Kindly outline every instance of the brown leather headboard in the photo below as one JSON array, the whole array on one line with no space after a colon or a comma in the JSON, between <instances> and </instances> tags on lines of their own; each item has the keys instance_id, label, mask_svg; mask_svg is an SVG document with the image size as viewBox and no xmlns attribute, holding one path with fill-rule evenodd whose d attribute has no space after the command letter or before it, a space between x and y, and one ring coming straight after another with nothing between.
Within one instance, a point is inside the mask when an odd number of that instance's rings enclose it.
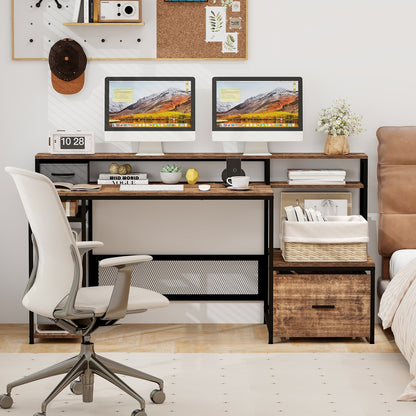
<instances>
[{"instance_id":1,"label":"brown leather headboard","mask_svg":"<svg viewBox=\"0 0 416 416\"><path fill-rule=\"evenodd\" d=\"M390 257L393 252L399 249L416 248L416 127L382 127L377 130L378 146L378 183L379 217L378 246L380 255L384 257Z\"/></svg>"}]
</instances>

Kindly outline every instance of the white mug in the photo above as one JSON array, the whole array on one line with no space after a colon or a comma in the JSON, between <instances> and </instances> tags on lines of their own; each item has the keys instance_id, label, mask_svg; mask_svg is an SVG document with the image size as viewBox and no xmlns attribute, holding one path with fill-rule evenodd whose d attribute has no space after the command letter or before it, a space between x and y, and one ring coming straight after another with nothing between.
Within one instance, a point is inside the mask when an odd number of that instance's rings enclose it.
<instances>
[{"instance_id":1,"label":"white mug","mask_svg":"<svg viewBox=\"0 0 416 416\"><path fill-rule=\"evenodd\" d=\"M234 176L226 179L226 182L230 185L235 188L241 188L248 187L250 179L250 177L248 176Z\"/></svg>"}]
</instances>

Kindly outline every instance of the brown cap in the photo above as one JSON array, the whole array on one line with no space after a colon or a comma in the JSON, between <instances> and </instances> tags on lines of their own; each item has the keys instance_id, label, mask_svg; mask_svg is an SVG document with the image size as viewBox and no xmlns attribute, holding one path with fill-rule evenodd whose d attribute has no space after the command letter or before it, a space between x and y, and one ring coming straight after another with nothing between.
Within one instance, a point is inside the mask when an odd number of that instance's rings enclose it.
<instances>
[{"instance_id":1,"label":"brown cap","mask_svg":"<svg viewBox=\"0 0 416 416\"><path fill-rule=\"evenodd\" d=\"M87 58L81 46L76 41L66 38L55 43L51 48L49 55L49 64L51 71L51 77L53 88L58 92L62 94L74 94L80 91L84 84L84 73L87 62Z\"/></svg>"}]
</instances>

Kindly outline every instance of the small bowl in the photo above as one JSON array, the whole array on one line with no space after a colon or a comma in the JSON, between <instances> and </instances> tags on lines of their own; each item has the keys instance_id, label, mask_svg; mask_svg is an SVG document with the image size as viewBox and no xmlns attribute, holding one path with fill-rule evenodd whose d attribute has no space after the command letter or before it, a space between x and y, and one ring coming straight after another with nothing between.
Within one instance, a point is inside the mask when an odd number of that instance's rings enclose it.
<instances>
[{"instance_id":1,"label":"small bowl","mask_svg":"<svg viewBox=\"0 0 416 416\"><path fill-rule=\"evenodd\" d=\"M211 186L207 184L202 184L198 186L199 190L203 191L207 191L209 190Z\"/></svg>"}]
</instances>

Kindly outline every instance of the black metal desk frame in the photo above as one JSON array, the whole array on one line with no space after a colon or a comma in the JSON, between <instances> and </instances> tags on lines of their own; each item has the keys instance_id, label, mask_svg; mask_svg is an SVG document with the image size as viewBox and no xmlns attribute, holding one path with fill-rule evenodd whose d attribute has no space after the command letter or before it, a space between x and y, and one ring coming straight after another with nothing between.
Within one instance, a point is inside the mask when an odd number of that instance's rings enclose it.
<instances>
[{"instance_id":1,"label":"black metal desk frame","mask_svg":"<svg viewBox=\"0 0 416 416\"><path fill-rule=\"evenodd\" d=\"M229 195L213 196L203 193L197 196L189 195L159 195L133 196L126 193L110 196L103 196L98 193L92 197L71 196L68 192L65 196L65 200L81 200L80 211L77 216L68 218L70 222L80 222L82 240L93 240L93 217L92 213L93 201L106 200L235 200L264 200L264 206L264 244L264 250L263 255L153 255L154 260L254 260L258 262L258 294L196 294L166 295L171 300L180 301L199 300L224 300L258 300L264 302L264 317L268 330L272 333L271 316L272 308L269 304L268 287L272 278L273 258L273 226L274 200L273 196L266 196L250 195L243 193L233 193ZM117 158L126 162L131 161L138 161L142 162L171 160L180 161L210 162L217 161L225 161L227 157L241 157L242 161L262 162L264 167L264 181L265 185L270 185L270 158L250 157L246 158L241 155L231 155L225 154L223 156L204 154L194 157L187 156L183 158L168 154L160 157L153 157ZM107 157L101 158L94 155L90 158L64 157L60 160L59 155L49 159L35 158L35 170L39 173L41 164L50 163L88 163L88 177L90 177L90 163L114 160ZM112 255L100 256L89 253L88 284L98 285L98 260ZM29 312L29 343L34 344L34 314ZM29 268L32 269L32 258L33 252L29 230Z\"/></svg>"}]
</instances>

